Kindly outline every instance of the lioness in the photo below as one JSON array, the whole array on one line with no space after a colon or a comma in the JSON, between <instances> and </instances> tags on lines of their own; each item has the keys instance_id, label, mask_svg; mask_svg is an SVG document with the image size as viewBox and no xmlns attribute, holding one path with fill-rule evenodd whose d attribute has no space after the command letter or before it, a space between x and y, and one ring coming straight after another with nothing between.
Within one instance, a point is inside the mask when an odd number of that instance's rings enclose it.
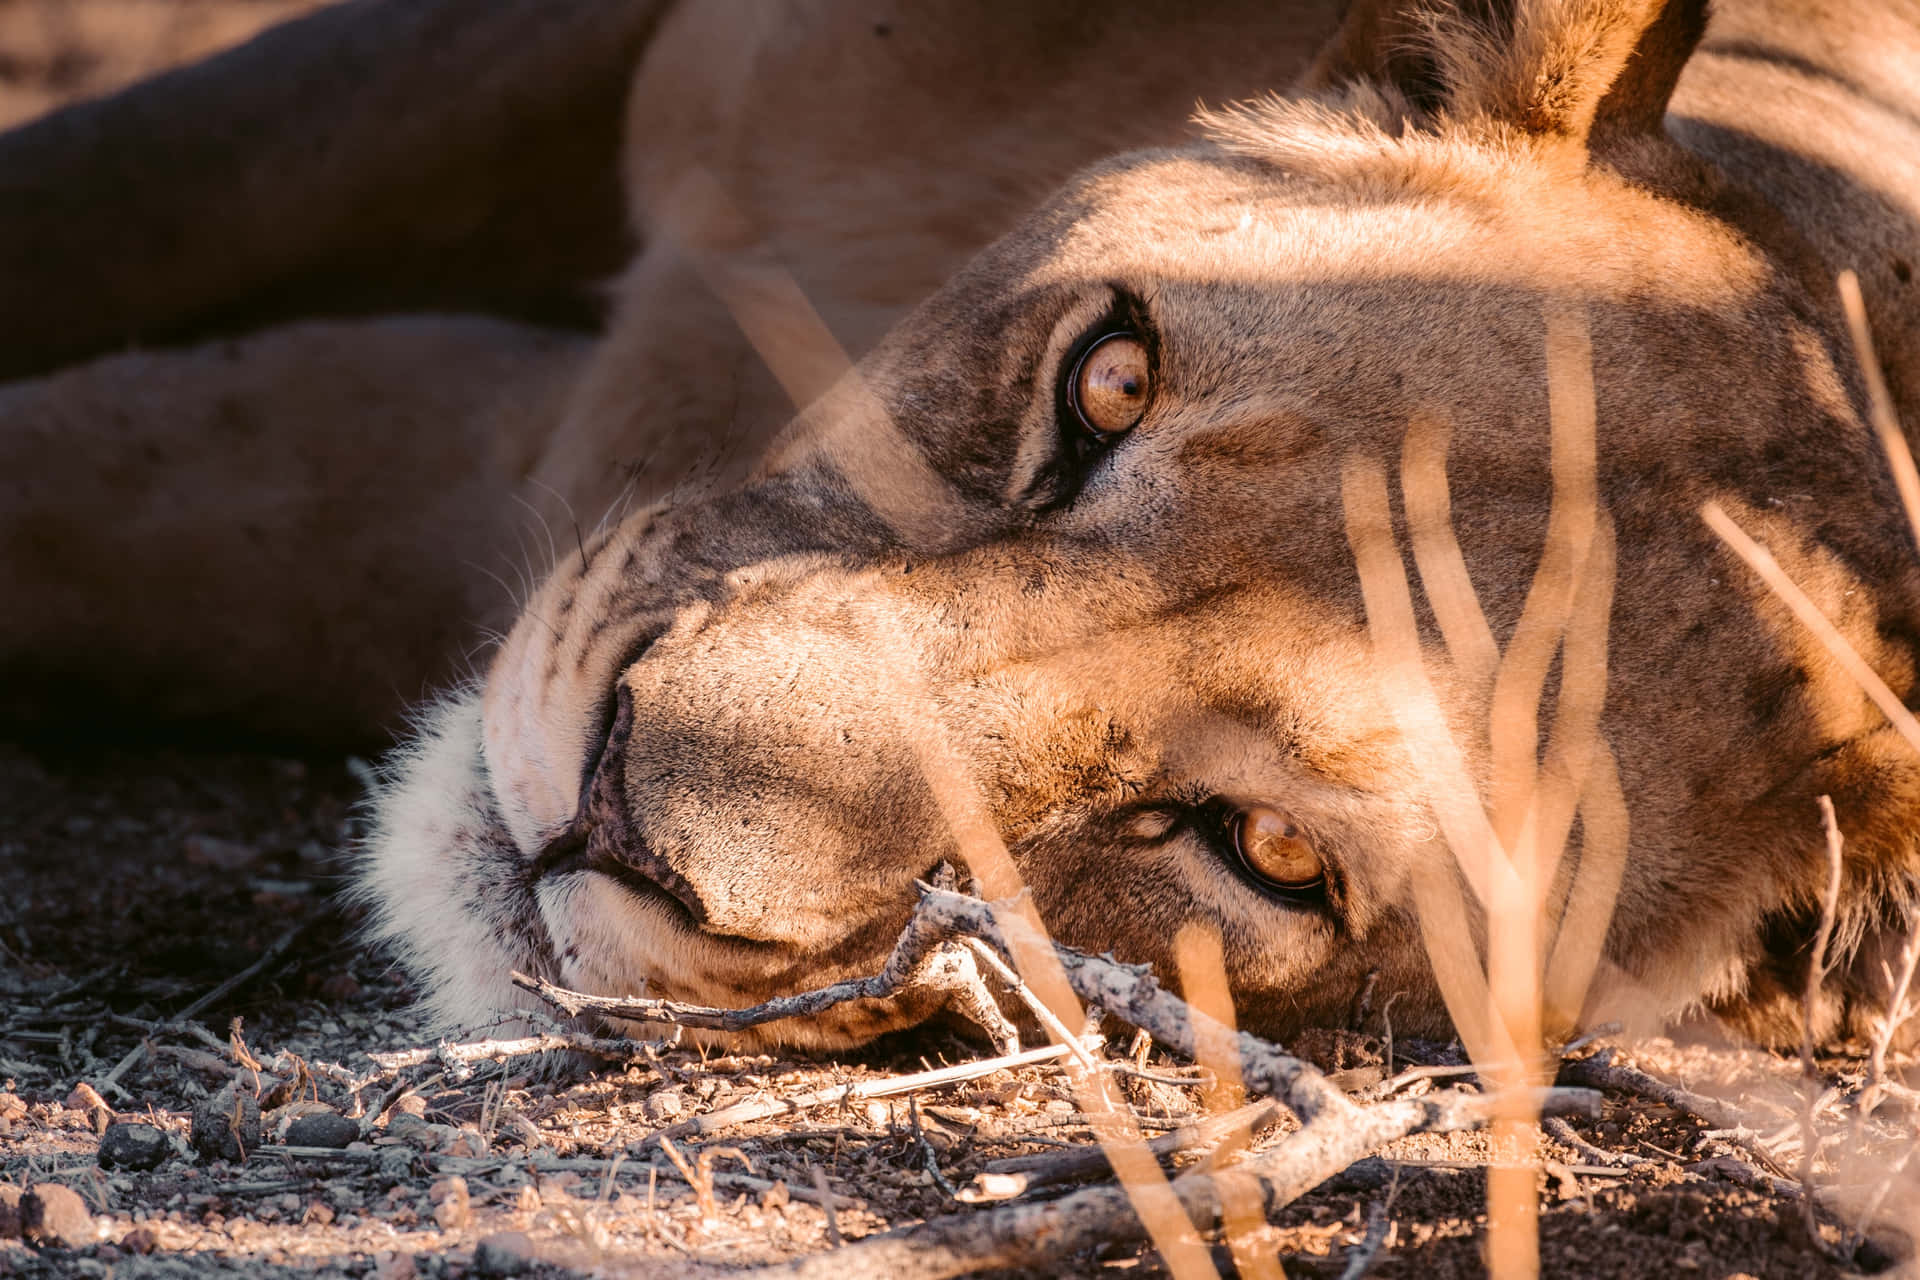
<instances>
[{"instance_id":1,"label":"lioness","mask_svg":"<svg viewBox=\"0 0 1920 1280\"><path fill-rule=\"evenodd\" d=\"M1600 669L1571 845L1546 893L1547 934L1604 942L1598 979L1565 1014L1717 1012L1763 1038L1798 1035L1797 995L1826 864L1816 796L1831 796L1847 841L1839 931L1848 960L1819 1030L1872 1006L1880 960L1916 890L1920 765L1863 693L1700 521L1709 500L1762 541L1902 699L1914 696L1920 577L1834 294L1836 272L1858 270L1897 406L1914 421L1920 374L1912 264L1920 255L1920 13L1904 5L1609 0L1272 6L795 4L554 6L543 25L493 15L410 95L404 64L371 53L381 6L346 6L199 75L0 152L33 159L63 137L100 147L207 79L272 103L307 48L359 50L374 101L321 123L322 141L365 139L380 163L291 158L296 235L198 245L205 189L283 181L242 167L132 199L132 226L184 226L134 278L126 329L179 334L355 301L418 307L482 297L473 246L520 243L514 209L484 202L467 230L407 225L408 156L452 147L446 186L548 150L532 105L461 70L501 60L497 82L587 85L540 117L570 121L620 62L638 60L619 148L638 247L597 344L516 323L413 318L298 325L180 353L114 357L15 385L0 397L9 668L82 677L169 710L340 730L377 717L489 610L487 576L531 508L547 519L549 569L474 679L424 712L377 802L361 885L446 1022L478 1023L516 1006L515 967L581 987L736 1005L876 968L911 907L915 879L1002 841L1054 937L1171 971L1183 926L1217 929L1242 1024L1271 1036L1349 1019L1364 988L1396 994L1395 1027L1440 1034L1449 1020L1428 948L1498 934L1466 884L1458 917L1418 919L1416 886L1461 878L1433 768L1380 661L1401 553L1413 551L1411 611L1468 790L1507 786L1496 738L1552 747L1546 725ZM577 244L540 246L504 309L525 319L605 256L605 226L583 212ZM845 1044L926 1015L914 1001L769 1028L790 1041ZM379 235L445 248L449 280L417 268L381 295ZM1588 368L1596 465L1579 538L1561 528L1573 489ZM1539 609L1567 631L1512 699L1502 681ZM39 340L61 361L112 339L90 318ZM1112 150L1150 145L1087 168L969 261L1045 185ZM1179 141L1191 100L1236 101L1299 78L1293 93L1214 111ZM451 138L426 138L468 90L490 97ZM1542 546L1571 556L1554 604ZM1507 807L1500 840L1542 818Z\"/></svg>"}]
</instances>

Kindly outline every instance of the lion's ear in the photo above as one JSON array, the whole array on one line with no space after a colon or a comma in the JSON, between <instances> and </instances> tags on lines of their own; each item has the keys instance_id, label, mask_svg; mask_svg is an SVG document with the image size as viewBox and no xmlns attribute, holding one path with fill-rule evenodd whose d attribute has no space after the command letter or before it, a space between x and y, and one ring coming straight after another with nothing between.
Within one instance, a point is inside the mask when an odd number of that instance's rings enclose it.
<instances>
[{"instance_id":1,"label":"lion's ear","mask_svg":"<svg viewBox=\"0 0 1920 1280\"><path fill-rule=\"evenodd\" d=\"M1392 88L1419 116L1465 124L1488 123L1591 145L1658 133L1679 74L1705 30L1708 0L1355 0L1338 34L1319 57L1301 86L1309 91L1333 89L1348 81L1370 80Z\"/></svg>"}]
</instances>

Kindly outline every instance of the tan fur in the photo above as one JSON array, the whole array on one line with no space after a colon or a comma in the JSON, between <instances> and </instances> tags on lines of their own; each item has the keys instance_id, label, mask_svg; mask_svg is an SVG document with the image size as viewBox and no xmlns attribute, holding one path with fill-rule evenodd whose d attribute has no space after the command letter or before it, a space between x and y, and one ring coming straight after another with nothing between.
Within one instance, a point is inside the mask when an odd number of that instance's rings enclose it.
<instances>
[{"instance_id":1,"label":"tan fur","mask_svg":"<svg viewBox=\"0 0 1920 1280\"><path fill-rule=\"evenodd\" d=\"M1242 1023L1271 1034L1347 1019L1363 986L1396 993L1395 1027L1437 1034L1447 1022L1413 912L1413 882L1453 860L1376 671L1341 491L1356 462L1383 467L1393 493L1409 423L1448 422L1452 521L1496 643L1509 640L1539 561L1549 504L1546 316L1578 314L1591 336L1602 515L1617 545L1603 732L1629 811L1628 863L1587 1014L1663 1019L1709 1008L1767 1039L1797 1034L1792 1003L1823 865L1815 796L1832 795L1849 841L1842 931L1854 956L1821 1030L1872 1008L1871 959L1916 889L1920 767L1861 693L1697 519L1713 499L1764 542L1904 698L1920 676L1920 572L1863 408L1831 278L1859 269L1902 413L1920 421L1920 313L1908 283L1920 246L1920 165L1912 96L1920 18L1910 7L1726 3L1697 54L1699 6L1592 0L1453 6L1363 3L1345 18L1251 4L1204 23L1169 5L989 9L1000 40L974 38L983 11L952 0L888 16L800 0L730 24L693 5L660 16L628 103L626 185L641 250L617 285L611 329L589 358L567 344L491 376L517 427L450 396L473 369L428 361L369 398L368 450L430 403L473 442L443 459L447 501L480 504L457 549L511 544L513 492L559 522L547 576L476 683L427 718L381 793L364 888L449 1021L474 1021L519 999L501 978L516 966L582 985L733 1005L873 968L911 905L913 879L970 854L953 821L983 811L1059 939L1170 968L1172 937L1194 920L1219 928ZM1120 299L1146 318L1158 365L1146 419L1086 472L1064 463L1054 387L1067 356ZM1332 868L1323 902L1277 901L1235 872L1214 823L1225 807L1284 807ZM458 558L424 529L378 545L348 521L310 552L330 584L400 565L412 579ZM1418 593L1431 674L1476 779L1489 780L1485 671L1449 661ZM112 361L13 389L0 436L32 475L51 449L14 426L112 387ZM122 665L141 652L90 572L46 634L10 624L9 652L38 655L106 616L95 651ZM1081 173L1016 226L1013 216L1075 166L1122 147L1169 144L1192 97L1227 103L1191 142L1122 155ZM769 1034L825 1044L923 1017L918 1008L857 1010ZM258 618L260 681L319 670L302 638ZM233 380L206 351L163 358L207 403ZM218 653L179 645L178 686L220 688ZM0 557L10 597L41 599L31 554ZM315 341L298 331L240 347L247 368ZM654 503L719 438L733 449L704 479ZM1438 925L1482 942L1502 924L1472 916ZM376 369L391 336L346 326ZM195 492L205 473L159 468L161 488ZM370 482L379 495L429 484L403 469ZM434 645L395 622L397 663ZM179 551L151 542L116 554L168 565ZM1312 63L1301 95L1255 98ZM155 634L205 632L155 606ZM624 496L642 509L595 527ZM218 608L218 562L199 569Z\"/></svg>"}]
</instances>

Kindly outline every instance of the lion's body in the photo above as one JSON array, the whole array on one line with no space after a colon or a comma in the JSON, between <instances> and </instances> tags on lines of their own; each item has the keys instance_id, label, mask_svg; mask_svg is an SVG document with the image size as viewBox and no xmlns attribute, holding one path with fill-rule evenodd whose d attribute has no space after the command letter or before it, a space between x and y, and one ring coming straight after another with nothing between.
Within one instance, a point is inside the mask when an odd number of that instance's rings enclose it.
<instances>
[{"instance_id":1,"label":"lion's body","mask_svg":"<svg viewBox=\"0 0 1920 1280\"><path fill-rule=\"evenodd\" d=\"M156 354L108 355L0 389L0 637L9 702L44 719L80 684L160 713L334 736L368 732L454 672L481 627L512 628L477 687L436 711L387 792L367 883L391 935L457 1020L512 1002L508 967L731 1004L868 966L935 861L986 857L951 832L984 814L1063 939L1164 963L1182 923L1218 928L1249 1024L1341 1020L1370 973L1409 994L1400 1026L1444 1022L1408 888L1447 846L1372 663L1381 600L1354 575L1369 546L1405 549L1418 495L1395 480L1410 422L1449 423L1452 520L1493 638L1511 654L1550 527L1549 418L1579 396L1540 335L1593 352L1600 543L1577 541L1568 617L1611 617L1599 773L1582 764L1575 848L1546 895L1550 922L1583 913L1610 815L1622 814L1623 880L1599 902L1604 1008L1640 1001L1662 1017L1705 1001L1771 1036L1824 861L1814 796L1832 794L1850 839L1846 932L1863 966L1916 883L1920 772L1871 706L1698 523L1711 499L1763 537L1902 697L1915 691L1920 574L1863 407L1831 281L1857 270L1899 411L1920 423L1920 15L1910 5L1724 3L1702 46L1619 3L1527 5L1508 53L1436 35L1432 65L1406 69L1402 6L1310 4L918 4L644 5L636 0L571 44L515 63L524 82L584 85L519 134L504 97L455 117L511 157L612 109L610 64L634 64L619 145L634 248L600 339L543 327L608 256L604 208L489 296L487 262L531 240L555 193L550 170L523 220L478 142L434 170L484 212L405 231L446 265L385 279L379 200L318 200L283 253L244 252L205 278L158 251L117 332L194 335L233 315L276 323L339 305L465 306L494 299L515 318L332 319ZM1111 460L1083 474L1054 459L1053 363L1113 314L1153 338L1157 399ZM1284 805L1328 855L1321 900L1274 900L1222 870L1200 816L1247 803ZM1455 651L1434 676L1502 839L1519 827L1484 720L1493 674ZM350 115L329 127L378 154L368 172L303 171L290 190L365 189L404 206L409 141ZM1242 100L1305 76L1318 108L1271 106L1214 122L1210 141L1111 162L1020 221L1080 167L1129 148L1181 145L1193 102ZM117 331L85 311L41 342L53 363L110 346ZM507 55L476 37L422 101L457 102L470 68ZM162 227L208 195L142 194L126 217ZM88 130L81 124L0 145L0 173ZM903 1016L861 1012L803 1035L857 1037ZM245 147L194 180L245 185ZM1599 544L1619 561L1609 603L1592 592ZM575 177L609 158L584 144L550 164ZM1533 686L1565 701L1576 647ZM1448 621L1415 591L1430 651ZM1374 466L1391 498L1367 521Z\"/></svg>"}]
</instances>

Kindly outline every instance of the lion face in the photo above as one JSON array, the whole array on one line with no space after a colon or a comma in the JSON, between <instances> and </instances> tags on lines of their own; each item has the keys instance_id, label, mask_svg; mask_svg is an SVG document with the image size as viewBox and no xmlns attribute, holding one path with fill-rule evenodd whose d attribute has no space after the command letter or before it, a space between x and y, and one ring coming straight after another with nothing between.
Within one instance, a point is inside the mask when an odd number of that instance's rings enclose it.
<instances>
[{"instance_id":1,"label":"lion face","mask_svg":"<svg viewBox=\"0 0 1920 1280\"><path fill-rule=\"evenodd\" d=\"M1124 158L1084 176L940 291L797 424L761 476L740 491L637 514L563 564L525 610L480 689L438 711L385 797L373 889L450 1021L476 1021L514 1000L505 970L535 968L575 987L736 1006L876 969L912 908L914 882L945 861L977 867L977 827L1002 842L1056 940L1173 971L1174 938L1195 924L1218 932L1242 1024L1271 1036L1345 1019L1364 985L1399 994L1394 1025L1420 1035L1447 1026L1410 889L1421 868L1453 867L1425 773L1378 678L1342 486L1357 460L1396 478L1410 422L1448 422L1452 528L1496 643L1506 643L1527 604L1552 505L1546 314L1572 310L1590 333L1601 505L1617 545L1603 727L1631 818L1627 868L1605 937L1608 980L1663 1012L1745 991L1768 926L1796 909L1819 837L1812 796L1832 792L1861 850L1895 846L1915 769L1891 756L1877 715L1719 550L1695 513L1709 497L1740 513L1903 691L1915 586L1873 453L1804 288L1700 194L1709 177L1677 159L1659 181L1473 138L1400 139L1355 128L1357 159L1307 161L1287 121L1245 119L1210 144ZM1458 666L1418 596L1426 668L1473 778L1487 775L1488 678ZM925 1015L904 1006L850 1009L768 1034L823 1045L857 1040ZM1498 924L1473 913L1441 926L1481 939Z\"/></svg>"}]
</instances>

